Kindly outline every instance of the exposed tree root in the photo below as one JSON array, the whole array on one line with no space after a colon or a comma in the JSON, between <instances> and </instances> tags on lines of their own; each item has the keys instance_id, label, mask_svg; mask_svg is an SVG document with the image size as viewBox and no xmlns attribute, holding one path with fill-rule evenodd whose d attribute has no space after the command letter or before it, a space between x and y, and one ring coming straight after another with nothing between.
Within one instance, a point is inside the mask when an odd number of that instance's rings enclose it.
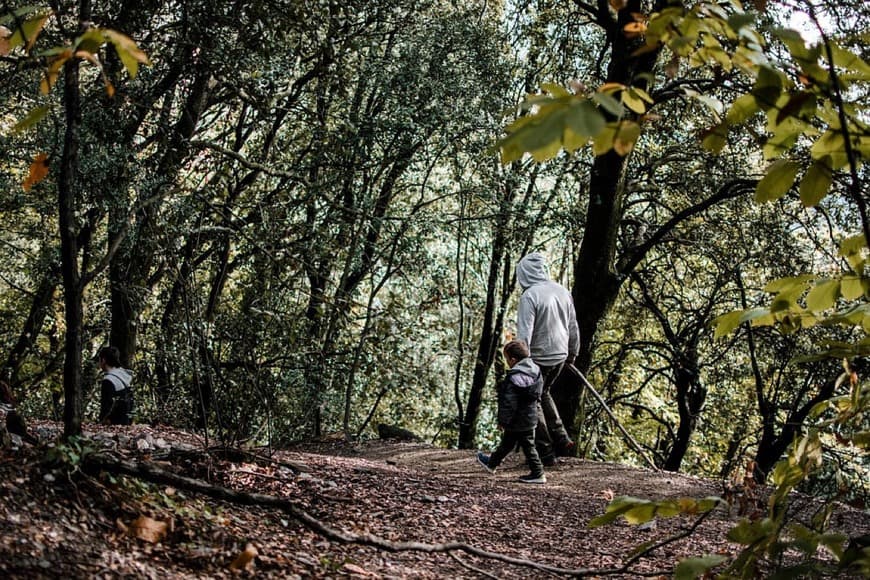
<instances>
[{"instance_id":1,"label":"exposed tree root","mask_svg":"<svg viewBox=\"0 0 870 580\"><path fill-rule=\"evenodd\" d=\"M138 478L154 483L171 485L175 488L242 505L271 507L279 509L311 530L331 540L341 543L368 546L390 552L412 551L428 553L445 553L462 552L475 556L564 576L579 577L612 575L632 573L629 567L651 551L690 534L704 520L703 516L684 532L657 543L630 558L621 567L609 569L566 569L484 550L471 545L459 542L432 544L420 542L393 542L373 534L355 534L334 528L315 518L288 499L270 495L238 491L174 473L152 463L124 460L106 453L96 453L85 456L82 466L83 470L91 472L101 471ZM670 574L668 572L657 572L652 575Z\"/></svg>"}]
</instances>

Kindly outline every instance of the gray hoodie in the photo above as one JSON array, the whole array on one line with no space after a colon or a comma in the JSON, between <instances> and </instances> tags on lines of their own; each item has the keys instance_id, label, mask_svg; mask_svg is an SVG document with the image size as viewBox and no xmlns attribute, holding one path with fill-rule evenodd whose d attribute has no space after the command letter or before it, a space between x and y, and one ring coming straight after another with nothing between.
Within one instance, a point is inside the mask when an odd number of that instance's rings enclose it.
<instances>
[{"instance_id":1,"label":"gray hoodie","mask_svg":"<svg viewBox=\"0 0 870 580\"><path fill-rule=\"evenodd\" d=\"M119 367L108 370L104 375L102 380L108 381L113 385L115 392L122 391L130 387L132 379L132 374L127 370Z\"/></svg>"},{"instance_id":2,"label":"gray hoodie","mask_svg":"<svg viewBox=\"0 0 870 580\"><path fill-rule=\"evenodd\" d=\"M550 279L544 257L538 253L531 253L520 260L516 269L517 280L523 290L517 312L517 338L526 342L529 346L533 360L539 365L547 367L557 365L565 361L570 354L574 358L579 351L580 336L572 296L567 289Z\"/></svg>"}]
</instances>

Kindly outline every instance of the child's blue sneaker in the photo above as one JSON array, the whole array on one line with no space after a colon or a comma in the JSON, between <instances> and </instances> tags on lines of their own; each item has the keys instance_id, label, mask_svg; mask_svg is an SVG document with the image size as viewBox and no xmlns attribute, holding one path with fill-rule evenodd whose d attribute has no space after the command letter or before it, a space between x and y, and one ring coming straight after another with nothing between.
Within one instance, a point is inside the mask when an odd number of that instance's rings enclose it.
<instances>
[{"instance_id":1,"label":"child's blue sneaker","mask_svg":"<svg viewBox=\"0 0 870 580\"><path fill-rule=\"evenodd\" d=\"M483 466L486 471L490 473L495 473L495 468L491 468L489 465L490 456L485 454L481 452L477 452L477 460L479 464Z\"/></svg>"}]
</instances>

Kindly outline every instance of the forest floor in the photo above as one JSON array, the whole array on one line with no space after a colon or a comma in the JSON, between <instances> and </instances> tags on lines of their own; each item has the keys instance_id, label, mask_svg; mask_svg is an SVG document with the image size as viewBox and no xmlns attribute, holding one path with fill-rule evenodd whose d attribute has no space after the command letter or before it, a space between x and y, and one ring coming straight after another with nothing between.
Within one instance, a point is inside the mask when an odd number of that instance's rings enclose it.
<instances>
[{"instance_id":1,"label":"forest floor","mask_svg":"<svg viewBox=\"0 0 870 580\"><path fill-rule=\"evenodd\" d=\"M615 464L567 459L548 471L546 485L527 485L515 480L527 470L515 453L492 475L480 468L470 451L446 450L419 443L374 441L352 444L337 440L276 451L267 459L264 451L223 453L192 433L161 427L105 427L86 424L84 447L22 447L0 450L0 578L210 578L257 577L288 578L555 578L571 575L626 578L670 576L678 559L706 554L734 555L739 547L727 541L726 533L738 519L739 506L720 506L689 535L656 548L618 574L635 546L681 535L697 522L697 516L677 516L639 527L620 520L590 529L589 520L603 513L610 498L623 495L651 499L722 496L721 482ZM870 513L842 506L833 517L834 528L853 536L870 532ZM56 439L61 427L42 421L34 426L43 441ZM798 497L792 505L797 515L811 515L816 505L812 500Z\"/></svg>"}]
</instances>

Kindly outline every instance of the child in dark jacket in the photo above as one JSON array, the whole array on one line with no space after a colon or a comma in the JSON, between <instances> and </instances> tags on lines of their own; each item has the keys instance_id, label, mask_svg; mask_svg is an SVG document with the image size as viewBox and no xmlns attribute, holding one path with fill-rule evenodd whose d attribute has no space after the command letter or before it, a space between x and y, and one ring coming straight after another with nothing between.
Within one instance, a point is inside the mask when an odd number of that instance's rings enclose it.
<instances>
[{"instance_id":1,"label":"child in dark jacket","mask_svg":"<svg viewBox=\"0 0 870 580\"><path fill-rule=\"evenodd\" d=\"M476 458L491 474L507 455L518 445L522 450L532 473L519 477L522 483L547 483L541 460L535 446L535 428L538 422L537 407L543 388L543 381L540 370L529 355L529 349L525 342L515 340L507 343L504 348L505 359L510 369L504 379L497 385L498 397L498 425L503 434L496 450L490 455L479 452Z\"/></svg>"}]
</instances>

